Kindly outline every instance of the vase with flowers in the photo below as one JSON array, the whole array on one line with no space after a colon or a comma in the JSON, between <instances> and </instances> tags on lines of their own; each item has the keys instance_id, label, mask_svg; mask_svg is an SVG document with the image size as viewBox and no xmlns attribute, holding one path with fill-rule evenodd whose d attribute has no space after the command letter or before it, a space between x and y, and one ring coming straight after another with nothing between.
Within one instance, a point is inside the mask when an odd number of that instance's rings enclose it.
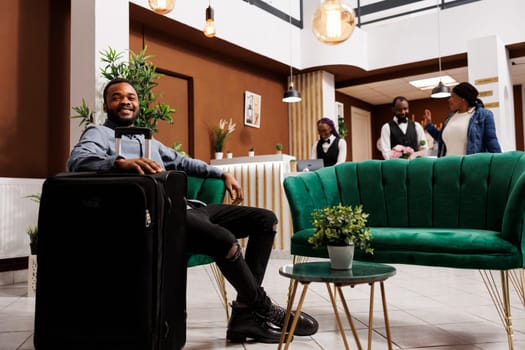
<instances>
[{"instance_id":1,"label":"vase with flowers","mask_svg":"<svg viewBox=\"0 0 525 350\"><path fill-rule=\"evenodd\" d=\"M226 119L220 119L219 126L213 127L214 138L213 143L214 141L214 149L216 153L216 159L222 159L223 153L223 148L226 137L230 134L235 130L236 124L232 122L231 117L228 122Z\"/></svg>"},{"instance_id":2,"label":"vase with flowers","mask_svg":"<svg viewBox=\"0 0 525 350\"><path fill-rule=\"evenodd\" d=\"M401 145L397 144L390 152L390 158L394 158L411 159L415 156L415 152L414 149L408 146Z\"/></svg>"}]
</instances>

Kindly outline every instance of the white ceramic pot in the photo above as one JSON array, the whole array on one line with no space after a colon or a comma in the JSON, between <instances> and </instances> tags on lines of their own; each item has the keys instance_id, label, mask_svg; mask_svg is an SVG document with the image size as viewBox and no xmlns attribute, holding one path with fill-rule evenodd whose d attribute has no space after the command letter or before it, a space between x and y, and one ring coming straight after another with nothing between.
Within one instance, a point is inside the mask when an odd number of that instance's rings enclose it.
<instances>
[{"instance_id":1,"label":"white ceramic pot","mask_svg":"<svg viewBox=\"0 0 525 350\"><path fill-rule=\"evenodd\" d=\"M223 152L216 152L215 155L215 159L223 159Z\"/></svg>"},{"instance_id":2,"label":"white ceramic pot","mask_svg":"<svg viewBox=\"0 0 525 350\"><path fill-rule=\"evenodd\" d=\"M249 157L254 157L255 155L254 151L249 151L248 154Z\"/></svg>"},{"instance_id":3,"label":"white ceramic pot","mask_svg":"<svg viewBox=\"0 0 525 350\"><path fill-rule=\"evenodd\" d=\"M233 158L233 153L229 152L228 154L227 152L227 159L229 159Z\"/></svg>"},{"instance_id":4,"label":"white ceramic pot","mask_svg":"<svg viewBox=\"0 0 525 350\"><path fill-rule=\"evenodd\" d=\"M327 246L329 257L330 257L331 267L334 270L347 270L352 268L352 265L354 253L354 245L352 244L348 246Z\"/></svg>"}]
</instances>

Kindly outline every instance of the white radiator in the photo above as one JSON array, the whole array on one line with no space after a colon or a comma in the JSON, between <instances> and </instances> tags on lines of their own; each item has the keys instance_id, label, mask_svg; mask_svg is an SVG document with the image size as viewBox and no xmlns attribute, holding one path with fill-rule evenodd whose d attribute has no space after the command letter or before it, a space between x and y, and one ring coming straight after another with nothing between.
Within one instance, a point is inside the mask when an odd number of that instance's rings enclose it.
<instances>
[{"instance_id":1,"label":"white radiator","mask_svg":"<svg viewBox=\"0 0 525 350\"><path fill-rule=\"evenodd\" d=\"M44 179L14 178L6 178L0 177L0 259L21 257L30 255L29 242L29 238L26 232L27 228L32 225L36 225L38 220L38 203L26 197L33 194L41 194Z\"/></svg>"}]
</instances>

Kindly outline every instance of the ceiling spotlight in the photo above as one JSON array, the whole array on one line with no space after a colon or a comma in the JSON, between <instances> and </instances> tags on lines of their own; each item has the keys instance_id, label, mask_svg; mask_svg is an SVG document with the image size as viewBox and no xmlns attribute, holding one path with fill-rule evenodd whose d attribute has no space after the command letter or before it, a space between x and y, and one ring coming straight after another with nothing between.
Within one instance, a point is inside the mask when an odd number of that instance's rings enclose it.
<instances>
[{"instance_id":1,"label":"ceiling spotlight","mask_svg":"<svg viewBox=\"0 0 525 350\"><path fill-rule=\"evenodd\" d=\"M174 7L175 3L175 0L149 0L149 5L152 10L157 13L163 15L168 13L172 11Z\"/></svg>"}]
</instances>

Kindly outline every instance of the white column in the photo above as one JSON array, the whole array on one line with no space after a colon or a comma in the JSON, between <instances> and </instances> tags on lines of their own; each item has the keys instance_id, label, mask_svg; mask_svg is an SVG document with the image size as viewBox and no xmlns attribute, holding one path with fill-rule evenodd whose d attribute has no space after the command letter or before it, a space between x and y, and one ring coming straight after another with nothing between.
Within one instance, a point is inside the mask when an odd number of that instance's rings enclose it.
<instances>
[{"instance_id":1,"label":"white column","mask_svg":"<svg viewBox=\"0 0 525 350\"><path fill-rule=\"evenodd\" d=\"M338 124L335 107L335 80L334 75L326 71L322 71L322 94L323 108L322 117L326 117L332 119L337 129Z\"/></svg>"},{"instance_id":2,"label":"white column","mask_svg":"<svg viewBox=\"0 0 525 350\"><path fill-rule=\"evenodd\" d=\"M125 51L124 59L128 59L129 39L129 0L71 0L71 73L70 96L70 106L80 106L83 97L91 110L96 112L96 121L101 123L105 118L102 108L102 91L105 81L100 74L101 60L100 51L105 51L110 47L118 52ZM72 119L70 126L70 144L71 148L77 143L82 130L77 119ZM70 115L76 114L71 108Z\"/></svg>"},{"instance_id":3,"label":"white column","mask_svg":"<svg viewBox=\"0 0 525 350\"><path fill-rule=\"evenodd\" d=\"M508 61L508 53L502 41L495 35L489 36L470 40L467 44L468 66L468 70L469 82L475 86L480 93L480 99L484 102L485 106L493 112L495 120L497 136L503 151L516 150L514 115L513 90Z\"/></svg>"}]
</instances>

